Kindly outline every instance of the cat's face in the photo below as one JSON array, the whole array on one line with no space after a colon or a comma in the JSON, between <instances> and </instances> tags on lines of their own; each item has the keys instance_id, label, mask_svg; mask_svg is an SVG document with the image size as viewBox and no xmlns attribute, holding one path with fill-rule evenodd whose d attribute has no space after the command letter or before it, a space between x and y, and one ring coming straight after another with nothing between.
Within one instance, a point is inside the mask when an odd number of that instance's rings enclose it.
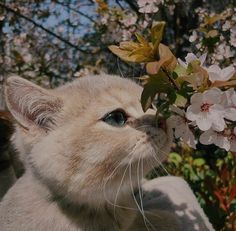
<instances>
[{"instance_id":1,"label":"cat's face","mask_svg":"<svg viewBox=\"0 0 236 231\"><path fill-rule=\"evenodd\" d=\"M91 76L80 79L63 87L49 91L38 87L22 79L14 77L8 79L6 86L6 97L8 106L14 116L22 126L17 128L22 137L23 141L30 151L26 158L30 168L37 177L49 187L51 191L74 202L100 204L108 200L114 202L118 190L121 197L130 192L131 187L136 187L141 176L146 174L150 169L159 164L166 156L170 141L166 132L156 126L154 112L144 113L141 108L140 99L142 88L129 80L107 75L103 76Z\"/></svg>"}]
</instances>

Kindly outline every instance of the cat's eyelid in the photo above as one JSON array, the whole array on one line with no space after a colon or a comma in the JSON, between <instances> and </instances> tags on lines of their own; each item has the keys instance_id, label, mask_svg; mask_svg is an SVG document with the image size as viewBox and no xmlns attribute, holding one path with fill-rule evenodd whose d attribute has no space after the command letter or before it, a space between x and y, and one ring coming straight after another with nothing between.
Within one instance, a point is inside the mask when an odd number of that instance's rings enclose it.
<instances>
[{"instance_id":1,"label":"cat's eyelid","mask_svg":"<svg viewBox=\"0 0 236 231\"><path fill-rule=\"evenodd\" d=\"M99 120L103 120L105 118L110 114L114 112L121 112L125 114L127 118L130 118L132 116L128 114L124 109L120 108L116 108L116 109L110 111L101 117Z\"/></svg>"}]
</instances>

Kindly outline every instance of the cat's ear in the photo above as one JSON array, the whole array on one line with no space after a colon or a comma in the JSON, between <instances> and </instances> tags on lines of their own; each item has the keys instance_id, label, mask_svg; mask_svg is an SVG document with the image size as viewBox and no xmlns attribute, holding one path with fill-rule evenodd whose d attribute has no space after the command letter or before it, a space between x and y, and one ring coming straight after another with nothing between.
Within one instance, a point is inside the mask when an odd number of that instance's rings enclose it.
<instances>
[{"instance_id":1,"label":"cat's ear","mask_svg":"<svg viewBox=\"0 0 236 231\"><path fill-rule=\"evenodd\" d=\"M55 123L55 116L60 110L62 106L62 100L53 94L48 90L42 88L22 78L15 76L13 76L8 78L5 84L5 97L8 108L19 124L26 128L28 128L33 125L47 130Z\"/></svg>"}]
</instances>

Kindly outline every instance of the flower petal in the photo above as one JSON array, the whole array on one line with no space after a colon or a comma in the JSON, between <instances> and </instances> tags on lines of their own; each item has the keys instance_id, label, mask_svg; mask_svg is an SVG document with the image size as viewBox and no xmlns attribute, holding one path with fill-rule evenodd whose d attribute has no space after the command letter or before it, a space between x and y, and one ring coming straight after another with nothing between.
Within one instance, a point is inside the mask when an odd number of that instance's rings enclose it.
<instances>
[{"instance_id":1,"label":"flower petal","mask_svg":"<svg viewBox=\"0 0 236 231\"><path fill-rule=\"evenodd\" d=\"M214 143L215 134L213 130L211 129L209 130L208 130L201 134L200 138L199 139L200 143L207 145Z\"/></svg>"},{"instance_id":2,"label":"flower petal","mask_svg":"<svg viewBox=\"0 0 236 231\"><path fill-rule=\"evenodd\" d=\"M182 67L187 68L188 64L183 61L179 58L178 57L178 62Z\"/></svg>"},{"instance_id":3,"label":"flower petal","mask_svg":"<svg viewBox=\"0 0 236 231\"><path fill-rule=\"evenodd\" d=\"M192 95L190 100L191 102L191 104L197 104L201 105L203 100L203 94L201 93L196 93Z\"/></svg>"},{"instance_id":4,"label":"flower petal","mask_svg":"<svg viewBox=\"0 0 236 231\"><path fill-rule=\"evenodd\" d=\"M188 53L186 57L185 58L186 62L189 63L190 63L195 60L199 60L198 59L193 53Z\"/></svg>"},{"instance_id":5,"label":"flower petal","mask_svg":"<svg viewBox=\"0 0 236 231\"><path fill-rule=\"evenodd\" d=\"M186 114L186 118L191 121L195 121L199 116L200 110L194 105L195 106L190 105L187 109Z\"/></svg>"},{"instance_id":6,"label":"flower petal","mask_svg":"<svg viewBox=\"0 0 236 231\"><path fill-rule=\"evenodd\" d=\"M227 81L228 80L234 75L235 71L234 67L233 66L229 66L229 67L223 69L222 72L222 81Z\"/></svg>"},{"instance_id":7,"label":"flower petal","mask_svg":"<svg viewBox=\"0 0 236 231\"><path fill-rule=\"evenodd\" d=\"M218 134L216 137L215 141L214 139L214 144L221 148L226 149L224 150L229 151L230 149L230 143L228 139L226 139L228 138Z\"/></svg>"},{"instance_id":8,"label":"flower petal","mask_svg":"<svg viewBox=\"0 0 236 231\"><path fill-rule=\"evenodd\" d=\"M232 142L231 140L230 151L236 152L236 141L234 139Z\"/></svg>"},{"instance_id":9,"label":"flower petal","mask_svg":"<svg viewBox=\"0 0 236 231\"><path fill-rule=\"evenodd\" d=\"M208 117L206 113L200 113L198 118L196 118L196 123L200 130L205 131L211 128L212 124L212 119Z\"/></svg>"},{"instance_id":10,"label":"flower petal","mask_svg":"<svg viewBox=\"0 0 236 231\"><path fill-rule=\"evenodd\" d=\"M201 63L201 65L203 65L206 59L207 55L207 53L204 54L199 57L199 59Z\"/></svg>"},{"instance_id":11,"label":"flower petal","mask_svg":"<svg viewBox=\"0 0 236 231\"><path fill-rule=\"evenodd\" d=\"M236 108L228 108L226 109L225 110L224 117L229 120L234 121L236 121Z\"/></svg>"},{"instance_id":12,"label":"flower petal","mask_svg":"<svg viewBox=\"0 0 236 231\"><path fill-rule=\"evenodd\" d=\"M207 102L213 104L219 104L221 100L222 96L222 91L220 89L216 88L213 88L203 93L203 99Z\"/></svg>"}]
</instances>

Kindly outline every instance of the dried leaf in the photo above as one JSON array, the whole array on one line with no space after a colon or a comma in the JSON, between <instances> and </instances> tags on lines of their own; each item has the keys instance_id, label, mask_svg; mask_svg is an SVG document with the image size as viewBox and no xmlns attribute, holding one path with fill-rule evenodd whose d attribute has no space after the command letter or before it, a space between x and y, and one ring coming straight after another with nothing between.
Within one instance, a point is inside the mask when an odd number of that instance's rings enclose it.
<instances>
[{"instance_id":1,"label":"dried leaf","mask_svg":"<svg viewBox=\"0 0 236 231\"><path fill-rule=\"evenodd\" d=\"M216 14L213 16L212 17L206 16L204 22L201 26L201 27L205 27L209 25L211 25L220 20L222 20L226 19L229 15L228 13L223 13L219 14Z\"/></svg>"},{"instance_id":2,"label":"dried leaf","mask_svg":"<svg viewBox=\"0 0 236 231\"><path fill-rule=\"evenodd\" d=\"M139 48L139 44L131 41L123 41L125 42L121 42L120 45L120 49L129 51L133 51L135 49Z\"/></svg>"},{"instance_id":3,"label":"dried leaf","mask_svg":"<svg viewBox=\"0 0 236 231\"><path fill-rule=\"evenodd\" d=\"M168 71L173 71L175 68L177 64L177 60L173 54L170 50L169 47L165 46L165 45L160 43L159 48L159 53L160 59L159 61L151 62L146 65L146 69L147 73L152 74L157 74L159 71L161 67L163 67Z\"/></svg>"},{"instance_id":4,"label":"dried leaf","mask_svg":"<svg viewBox=\"0 0 236 231\"><path fill-rule=\"evenodd\" d=\"M236 80L231 80L233 81L216 81L213 83L212 83L211 87L220 87L218 88L223 87L236 87Z\"/></svg>"},{"instance_id":5,"label":"dried leaf","mask_svg":"<svg viewBox=\"0 0 236 231\"><path fill-rule=\"evenodd\" d=\"M154 60L152 49L150 46L144 46L140 44L132 42L124 42L117 46L113 45L109 46L109 48L112 52L123 60L128 62L132 62L143 63L149 62Z\"/></svg>"},{"instance_id":6,"label":"dried leaf","mask_svg":"<svg viewBox=\"0 0 236 231\"><path fill-rule=\"evenodd\" d=\"M153 26L151 30L151 35L152 43L154 47L154 54L157 54L158 48L160 43L162 39L165 26L166 23L163 21L159 21L161 22L157 22L156 25Z\"/></svg>"},{"instance_id":7,"label":"dried leaf","mask_svg":"<svg viewBox=\"0 0 236 231\"><path fill-rule=\"evenodd\" d=\"M123 60L129 62L134 62L136 61L135 57L128 56L130 55L130 50L124 49L119 48L118 46L112 45L108 47L110 48L109 49L116 55Z\"/></svg>"},{"instance_id":8,"label":"dried leaf","mask_svg":"<svg viewBox=\"0 0 236 231\"><path fill-rule=\"evenodd\" d=\"M211 37L215 37L219 35L219 32L216 30L210 30L206 35L207 38Z\"/></svg>"},{"instance_id":9,"label":"dried leaf","mask_svg":"<svg viewBox=\"0 0 236 231\"><path fill-rule=\"evenodd\" d=\"M149 44L146 40L141 34L137 33L135 33L135 35L140 44L142 44L144 46L149 46Z\"/></svg>"},{"instance_id":10,"label":"dried leaf","mask_svg":"<svg viewBox=\"0 0 236 231\"><path fill-rule=\"evenodd\" d=\"M164 45L165 44L160 44L159 47L159 53L160 59L164 59L165 60L163 64L163 66L164 66L166 70L171 71L173 71L175 68L177 64L177 60L173 54L170 50L169 47Z\"/></svg>"}]
</instances>

